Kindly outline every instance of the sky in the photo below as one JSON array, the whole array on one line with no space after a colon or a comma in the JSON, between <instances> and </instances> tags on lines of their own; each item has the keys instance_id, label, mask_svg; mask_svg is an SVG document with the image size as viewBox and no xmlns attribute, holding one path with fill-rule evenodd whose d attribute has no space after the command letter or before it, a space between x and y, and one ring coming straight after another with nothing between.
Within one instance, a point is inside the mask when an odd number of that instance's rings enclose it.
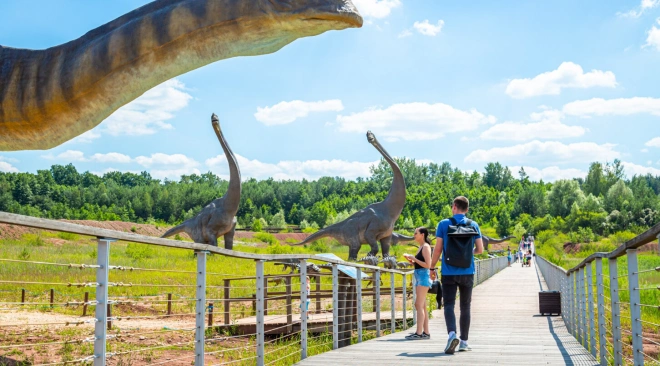
<instances>
[{"instance_id":1,"label":"sky","mask_svg":"<svg viewBox=\"0 0 660 366\"><path fill-rule=\"evenodd\" d=\"M563 0L545 1L352 0L365 19L363 28L327 32L318 36L296 40L274 54L222 60L167 81L121 108L91 131L53 149L41 151L0 152L0 171L33 172L58 164L73 163L78 170L102 174L109 171L149 172L154 178L176 180L183 174L212 172L227 178L228 165L210 124L211 113L219 115L223 132L238 160L243 179L317 179L323 176L339 176L351 179L370 176L369 169L381 156L367 141L365 134L370 129L392 156L413 158L422 163L446 161L464 171L482 171L487 163L497 161L511 168L515 176L522 165L532 179L548 181L585 176L591 162L621 160L629 177L636 174L660 174L660 0L584 1ZM86 0L12 0L0 2L0 45L19 48L44 49L72 40L148 2L143 0L90 1Z\"/></svg>"}]
</instances>

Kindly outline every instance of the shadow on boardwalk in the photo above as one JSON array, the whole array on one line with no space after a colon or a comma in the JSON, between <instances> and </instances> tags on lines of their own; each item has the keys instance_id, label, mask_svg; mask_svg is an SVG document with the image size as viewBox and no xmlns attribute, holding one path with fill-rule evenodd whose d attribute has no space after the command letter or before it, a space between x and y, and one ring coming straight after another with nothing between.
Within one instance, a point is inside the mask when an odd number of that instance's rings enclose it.
<instances>
[{"instance_id":1,"label":"shadow on boardwalk","mask_svg":"<svg viewBox=\"0 0 660 366\"><path fill-rule=\"evenodd\" d=\"M434 365L447 363L465 365L597 365L598 361L567 332L562 318L558 316L549 317L538 315L538 291L545 288L545 282L535 266L522 268L519 264L514 264L475 288L473 292L472 311L472 323L469 340L472 351L447 355L443 353L447 337L443 311L434 311L430 324L431 340L408 341L403 338L410 332L401 332L308 358L298 365Z\"/></svg>"}]
</instances>

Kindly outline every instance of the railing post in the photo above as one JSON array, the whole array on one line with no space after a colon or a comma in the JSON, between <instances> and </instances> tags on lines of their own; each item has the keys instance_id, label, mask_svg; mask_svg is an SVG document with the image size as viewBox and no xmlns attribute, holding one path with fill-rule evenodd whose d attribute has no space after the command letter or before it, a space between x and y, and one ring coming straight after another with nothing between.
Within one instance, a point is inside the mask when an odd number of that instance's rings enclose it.
<instances>
[{"instance_id":1,"label":"railing post","mask_svg":"<svg viewBox=\"0 0 660 366\"><path fill-rule=\"evenodd\" d=\"M265 354L264 350L265 344L265 306L264 269L264 261L260 260L255 260L256 268L256 341L256 351L257 355L256 364L259 366L263 366L265 362Z\"/></svg>"},{"instance_id":2,"label":"railing post","mask_svg":"<svg viewBox=\"0 0 660 366\"><path fill-rule=\"evenodd\" d=\"M301 310L301 359L307 359L307 321L308 323L307 315L308 317L307 300L308 296L307 291L307 261L304 259L300 259L300 288Z\"/></svg>"},{"instance_id":3,"label":"railing post","mask_svg":"<svg viewBox=\"0 0 660 366\"><path fill-rule=\"evenodd\" d=\"M614 364L618 366L623 364L622 357L622 342L621 331L619 295L618 286L618 275L617 258L610 258L609 263L610 289L611 309L612 316L611 317L612 322L613 346Z\"/></svg>"},{"instance_id":4,"label":"railing post","mask_svg":"<svg viewBox=\"0 0 660 366\"><path fill-rule=\"evenodd\" d=\"M578 340L581 345L585 348L587 348L587 344L588 342L585 336L586 332L586 309L584 306L585 295L584 294L584 268L580 268L577 272L578 275L576 283L578 287L577 291L578 307L579 336Z\"/></svg>"},{"instance_id":5,"label":"railing post","mask_svg":"<svg viewBox=\"0 0 660 366\"><path fill-rule=\"evenodd\" d=\"M599 257L596 261L596 278L597 294L598 320L599 348L600 362L601 366L608 366L606 344L606 337L604 297L603 263L604 259Z\"/></svg>"},{"instance_id":6,"label":"railing post","mask_svg":"<svg viewBox=\"0 0 660 366\"><path fill-rule=\"evenodd\" d=\"M97 251L97 266L96 281L98 284L96 290L96 300L97 304L95 308L95 316L96 320L95 324L94 357L94 366L106 366L106 344L107 330L106 326L107 322L108 286L109 274L109 255L110 243L115 241L114 239L98 238Z\"/></svg>"},{"instance_id":7,"label":"railing post","mask_svg":"<svg viewBox=\"0 0 660 366\"><path fill-rule=\"evenodd\" d=\"M376 302L374 306L376 311L376 337L381 337L381 312L380 307L381 309L380 302L380 270L375 270L373 276L374 274L374 286L375 290Z\"/></svg>"},{"instance_id":8,"label":"railing post","mask_svg":"<svg viewBox=\"0 0 660 366\"><path fill-rule=\"evenodd\" d=\"M333 344L333 349L338 349L338 343L339 337L338 333L339 317L339 294L338 273L338 269L337 264L332 264L332 288L333 320L332 326Z\"/></svg>"},{"instance_id":9,"label":"railing post","mask_svg":"<svg viewBox=\"0 0 660 366\"><path fill-rule=\"evenodd\" d=\"M390 286L391 300L391 333L395 333L396 331L396 309L395 288L395 273L391 271L390 276L391 282Z\"/></svg>"},{"instance_id":10,"label":"railing post","mask_svg":"<svg viewBox=\"0 0 660 366\"><path fill-rule=\"evenodd\" d=\"M406 305L407 295L407 275L403 273L402 297L402 309L403 307L402 318L403 323L402 325L402 329L405 330L408 328L407 325L407 309Z\"/></svg>"},{"instance_id":11,"label":"railing post","mask_svg":"<svg viewBox=\"0 0 660 366\"><path fill-rule=\"evenodd\" d=\"M412 277L412 284L411 288L412 296L412 303L413 301L412 308L412 315L413 325L417 325L417 311L415 305L417 300L416 295L416 279L414 275Z\"/></svg>"},{"instance_id":12,"label":"railing post","mask_svg":"<svg viewBox=\"0 0 660 366\"><path fill-rule=\"evenodd\" d=\"M571 295L572 317L571 321L573 330L573 334L576 339L579 339L579 328L578 305L578 301L579 297L577 292L578 288L577 283L577 272L571 272L570 289Z\"/></svg>"},{"instance_id":13,"label":"railing post","mask_svg":"<svg viewBox=\"0 0 660 366\"><path fill-rule=\"evenodd\" d=\"M586 269L584 266L580 271L580 284L582 308L581 307L582 312L581 317L582 315L582 343L585 349L589 349L588 344L589 344L588 331L587 302L587 296L585 288L586 282Z\"/></svg>"},{"instance_id":14,"label":"railing post","mask_svg":"<svg viewBox=\"0 0 660 366\"><path fill-rule=\"evenodd\" d=\"M362 312L363 308L362 301L362 272L360 268L356 268L356 286L357 306L356 304L357 310L357 341L358 343L362 342L363 329L362 320Z\"/></svg>"},{"instance_id":15,"label":"railing post","mask_svg":"<svg viewBox=\"0 0 660 366\"><path fill-rule=\"evenodd\" d=\"M223 292L224 298L223 305L224 325L229 325L230 323L230 306L231 306L229 301L230 297L230 281L229 279L225 279L224 281L223 279Z\"/></svg>"},{"instance_id":16,"label":"railing post","mask_svg":"<svg viewBox=\"0 0 660 366\"><path fill-rule=\"evenodd\" d=\"M206 272L207 254L210 252L204 251L196 251L197 259L196 299L196 320L195 343L195 366L203 366L205 361L205 355L204 351L205 339L206 297Z\"/></svg>"},{"instance_id":17,"label":"railing post","mask_svg":"<svg viewBox=\"0 0 660 366\"><path fill-rule=\"evenodd\" d=\"M588 308L589 324L590 336L589 349L594 357L595 359L597 356L596 342L595 333L595 316L594 312L593 289L592 267L592 263L588 263L586 267L587 296L587 300L586 303Z\"/></svg>"},{"instance_id":18,"label":"railing post","mask_svg":"<svg viewBox=\"0 0 660 366\"><path fill-rule=\"evenodd\" d=\"M637 249L627 249L628 276L630 299L630 313L632 325L632 340L634 363L636 366L644 364L643 345L643 331L641 321L641 302L640 297L638 268Z\"/></svg>"}]
</instances>

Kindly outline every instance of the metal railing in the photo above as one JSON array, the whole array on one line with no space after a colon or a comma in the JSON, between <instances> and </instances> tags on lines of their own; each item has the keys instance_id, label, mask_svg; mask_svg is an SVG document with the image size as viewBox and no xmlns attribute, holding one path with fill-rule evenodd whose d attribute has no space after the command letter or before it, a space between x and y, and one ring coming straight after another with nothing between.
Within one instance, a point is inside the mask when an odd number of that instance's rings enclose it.
<instances>
[{"instance_id":1,"label":"metal railing","mask_svg":"<svg viewBox=\"0 0 660 366\"><path fill-rule=\"evenodd\" d=\"M105 365L108 360L119 363L137 360L156 365L177 361L192 362L196 365L273 364L290 364L309 356L406 329L415 323L415 295L412 271L394 270L304 254L266 255L234 251L206 245L152 237L0 212L0 223L96 237L94 263L58 263L0 256L0 265L5 266L0 277L0 313L19 314L14 321L0 321L0 359L29 363L33 365L84 364ZM164 268L141 268L113 263L113 250L128 250L118 240L170 248L190 254ZM507 266L506 256L476 262L475 287ZM219 271L207 270L217 255L232 258L234 268L241 268L254 276L237 276L232 267ZM28 277L37 268L50 268L52 280L38 282L40 278ZM280 273L274 263L289 261L300 273ZM50 312L46 317L30 317L44 311ZM52 338L53 331L63 337ZM68 288L65 293L54 290ZM172 322L178 327L167 326Z\"/></svg>"},{"instance_id":2,"label":"metal railing","mask_svg":"<svg viewBox=\"0 0 660 366\"><path fill-rule=\"evenodd\" d=\"M562 303L562 316L570 333L604 365L645 365L660 365L658 355L660 348L660 270L656 256L638 256L638 248L658 240L660 250L660 223L609 253L594 253L569 270L565 270L539 256L537 262L549 290L561 291Z\"/></svg>"}]
</instances>

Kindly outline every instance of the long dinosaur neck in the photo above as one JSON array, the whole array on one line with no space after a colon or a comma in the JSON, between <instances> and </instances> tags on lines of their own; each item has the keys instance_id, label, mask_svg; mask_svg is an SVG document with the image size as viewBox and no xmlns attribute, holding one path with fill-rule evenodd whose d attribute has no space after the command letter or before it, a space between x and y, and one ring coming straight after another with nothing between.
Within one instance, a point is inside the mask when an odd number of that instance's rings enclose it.
<instances>
[{"instance_id":1,"label":"long dinosaur neck","mask_svg":"<svg viewBox=\"0 0 660 366\"><path fill-rule=\"evenodd\" d=\"M231 149L224 138L221 130L219 124L214 123L213 126L217 137L221 145L227 159L230 173L229 186L227 191L223 197L226 212L232 212L235 214L238 210L241 194L241 177L239 168L235 157Z\"/></svg>"},{"instance_id":2,"label":"long dinosaur neck","mask_svg":"<svg viewBox=\"0 0 660 366\"><path fill-rule=\"evenodd\" d=\"M361 19L356 12L340 11L327 5L334 0L326 0L296 10L278 0L161 0L150 3L89 32L80 38L64 44L44 50L31 50L0 47L0 150L50 149L93 128L116 110L155 86L176 76L218 60L241 56L249 56L272 53L298 38L316 35L331 29L342 29L361 25ZM335 13L327 14L318 9L335 9Z\"/></svg>"},{"instance_id":3,"label":"long dinosaur neck","mask_svg":"<svg viewBox=\"0 0 660 366\"><path fill-rule=\"evenodd\" d=\"M393 171L393 179L387 198L382 202L389 208L388 213L395 217L399 216L405 204L406 198L406 188L403 175L399 167L392 157L387 152L377 140L372 143L375 148L380 152L383 157L389 164Z\"/></svg>"}]
</instances>

